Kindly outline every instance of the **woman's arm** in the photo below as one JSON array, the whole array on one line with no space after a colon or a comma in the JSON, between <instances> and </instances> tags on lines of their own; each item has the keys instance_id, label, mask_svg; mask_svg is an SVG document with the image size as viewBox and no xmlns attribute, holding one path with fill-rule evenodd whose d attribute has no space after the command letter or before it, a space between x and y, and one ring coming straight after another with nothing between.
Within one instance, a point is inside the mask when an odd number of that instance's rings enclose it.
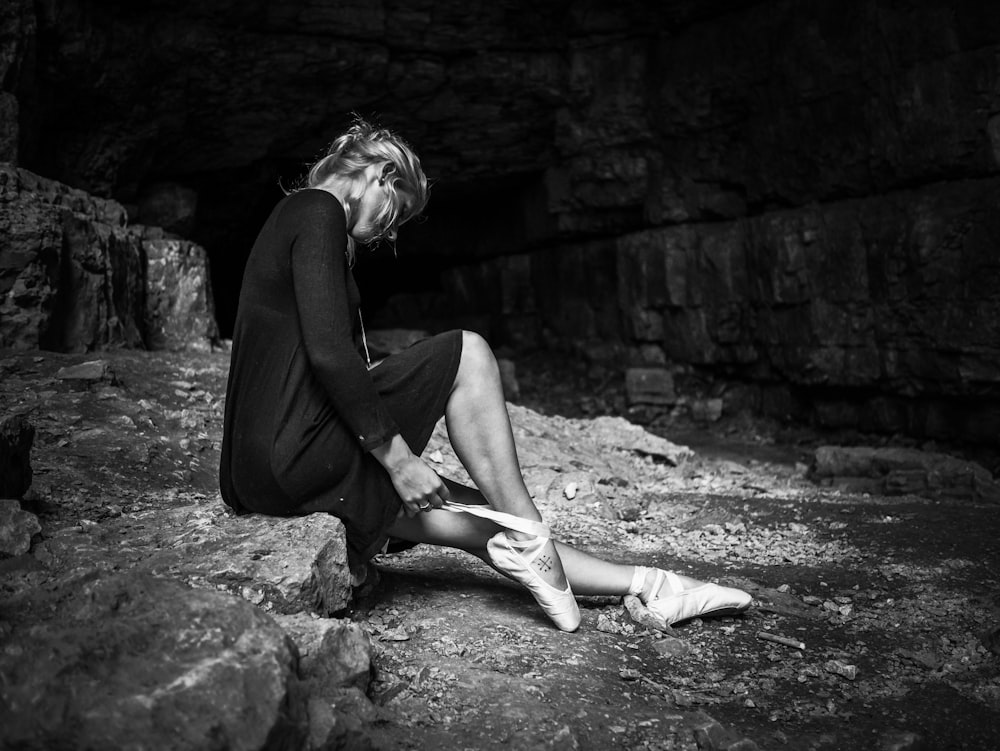
<instances>
[{"instance_id":1,"label":"woman's arm","mask_svg":"<svg viewBox=\"0 0 1000 751\"><path fill-rule=\"evenodd\" d=\"M403 501L407 515L412 516L429 508L439 508L450 496L448 489L438 474L418 456L413 453L403 437L397 433L387 442L371 450L371 454L379 461L389 474L397 493Z\"/></svg>"},{"instance_id":2,"label":"woman's arm","mask_svg":"<svg viewBox=\"0 0 1000 751\"><path fill-rule=\"evenodd\" d=\"M441 507L449 492L441 479L406 443L395 422L382 403L364 362L355 348L353 336L354 319L347 293L347 266L345 258L347 230L343 208L334 197L322 191L307 191L292 197L286 219L294 235L291 241L291 266L295 296L305 348L314 374L323 386L339 416L350 426L362 447L370 452L386 470L409 516L429 507Z\"/></svg>"},{"instance_id":3,"label":"woman's arm","mask_svg":"<svg viewBox=\"0 0 1000 751\"><path fill-rule=\"evenodd\" d=\"M292 196L280 220L289 233L291 273L302 338L312 372L324 389L334 409L351 429L361 446L369 451L399 433L398 427L379 397L363 360L356 349L353 336L355 317L348 298L346 250L347 229L343 208L337 199L324 191L308 190Z\"/></svg>"}]
</instances>

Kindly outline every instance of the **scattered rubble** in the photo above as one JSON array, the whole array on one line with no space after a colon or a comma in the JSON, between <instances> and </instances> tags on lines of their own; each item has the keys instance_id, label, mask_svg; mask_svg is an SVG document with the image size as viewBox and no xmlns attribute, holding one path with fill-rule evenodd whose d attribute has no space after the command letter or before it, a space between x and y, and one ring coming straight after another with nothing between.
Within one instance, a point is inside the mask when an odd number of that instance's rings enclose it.
<instances>
[{"instance_id":1,"label":"scattered rubble","mask_svg":"<svg viewBox=\"0 0 1000 751\"><path fill-rule=\"evenodd\" d=\"M754 606L741 618L694 619L669 630L646 618L637 598L580 598L584 624L575 635L555 631L525 592L463 552L424 546L378 559L378 575L352 597L336 519L320 515L284 520L231 516L218 500L216 478L226 366L224 353L112 353L102 354L119 381L76 382L55 377L59 370L86 362L86 356L22 353L1 359L0 412L21 416L34 427L33 482L25 501L39 524L23 553L0 559L0 693L29 716L49 709L23 698L48 679L48 666L33 678L23 672L37 649L51 648L63 665L99 670L112 687L127 670L143 669L160 706L192 713L192 734L203 733L204 706L231 716L250 703L260 712L242 732L256 739L266 725L296 748L514 747L668 749L937 748L961 725L967 748L990 748L1000 743L1000 691L996 507L980 498L860 493L814 481L807 471L809 446L777 446L760 424L736 422L729 413L677 444L618 418L547 415L514 403L510 408L526 483L559 538L618 561L635 561L742 587L754 596ZM101 623L119 630L106 602L160 627L160 632L127 631L148 647L146 662L84 636ZM213 677L196 645L220 652L217 639L230 639L249 677L213 661L229 693L213 694L199 681L173 684L179 674ZM425 455L442 474L467 481L440 424ZM27 744L59 743L59 727L43 738L21 718L13 726ZM226 725L230 747L260 747L262 743ZM136 708L135 725L156 737L159 728ZM224 625L192 611L212 603ZM238 654L244 644L267 645L251 659ZM283 720L267 708L286 700ZM123 745L123 734L92 745ZM529 371L521 389L534 394Z\"/></svg>"}]
</instances>

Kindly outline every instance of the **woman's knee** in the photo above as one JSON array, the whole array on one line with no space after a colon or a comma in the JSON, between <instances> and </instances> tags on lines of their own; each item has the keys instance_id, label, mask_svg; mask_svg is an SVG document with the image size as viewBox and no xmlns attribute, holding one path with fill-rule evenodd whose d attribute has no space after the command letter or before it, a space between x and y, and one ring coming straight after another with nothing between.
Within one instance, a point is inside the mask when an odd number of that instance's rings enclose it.
<instances>
[{"instance_id":1,"label":"woman's knee","mask_svg":"<svg viewBox=\"0 0 1000 751\"><path fill-rule=\"evenodd\" d=\"M498 372L498 368L495 356L488 342L480 335L472 331L463 330L463 345L460 363L460 374L463 370L467 375L479 377L485 374L490 374Z\"/></svg>"}]
</instances>

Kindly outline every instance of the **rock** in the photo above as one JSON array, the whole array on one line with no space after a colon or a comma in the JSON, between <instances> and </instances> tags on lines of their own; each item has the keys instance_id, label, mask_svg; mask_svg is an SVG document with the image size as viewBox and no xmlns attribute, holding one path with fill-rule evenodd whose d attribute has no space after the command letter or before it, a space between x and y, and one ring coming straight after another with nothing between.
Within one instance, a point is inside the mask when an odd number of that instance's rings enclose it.
<instances>
[{"instance_id":1,"label":"rock","mask_svg":"<svg viewBox=\"0 0 1000 751\"><path fill-rule=\"evenodd\" d=\"M906 448L897 448L822 446L816 450L812 473L815 478L832 478L849 486L857 478L867 487L873 487L867 480L876 480L875 490L886 495L916 494L939 499L959 499L1000 502L1000 484L995 481L989 471L980 465L945 454Z\"/></svg>"},{"instance_id":2,"label":"rock","mask_svg":"<svg viewBox=\"0 0 1000 751\"><path fill-rule=\"evenodd\" d=\"M353 686L365 693L368 689L372 674L372 642L366 631L358 624L345 620L313 617L307 614L276 615L275 619L292 639L298 648L300 656L300 676L311 684L310 693L324 697L335 696L337 690Z\"/></svg>"},{"instance_id":3,"label":"rock","mask_svg":"<svg viewBox=\"0 0 1000 751\"><path fill-rule=\"evenodd\" d=\"M0 251L0 346L22 349L45 349L80 352L116 346L137 347L205 347L216 334L205 250L189 242L164 239L162 231L137 225L128 227L125 209L119 203L99 198L24 170L0 164L0 223L8 240Z\"/></svg>"},{"instance_id":4,"label":"rock","mask_svg":"<svg viewBox=\"0 0 1000 751\"><path fill-rule=\"evenodd\" d=\"M730 582L730 585L739 588L752 594L757 608L764 612L771 612L790 617L817 620L823 617L821 612L815 607L809 605L809 601L819 604L818 598L805 597L801 599L794 595L787 592L782 592L776 589L764 587L749 579L737 579Z\"/></svg>"},{"instance_id":5,"label":"rock","mask_svg":"<svg viewBox=\"0 0 1000 751\"><path fill-rule=\"evenodd\" d=\"M828 672L842 677L852 681L856 679L858 671L856 665L848 664L840 660L830 660L824 663L824 669Z\"/></svg>"},{"instance_id":6,"label":"rock","mask_svg":"<svg viewBox=\"0 0 1000 751\"><path fill-rule=\"evenodd\" d=\"M670 406L677 402L672 373L664 368L628 368L625 372L625 378L626 400L629 405L657 405Z\"/></svg>"},{"instance_id":7,"label":"rock","mask_svg":"<svg viewBox=\"0 0 1000 751\"><path fill-rule=\"evenodd\" d=\"M103 360L95 360L61 368L56 372L56 378L62 380L70 380L94 382L105 382L109 384L117 384L117 379L113 370L108 362Z\"/></svg>"},{"instance_id":8,"label":"rock","mask_svg":"<svg viewBox=\"0 0 1000 751\"><path fill-rule=\"evenodd\" d=\"M30 457L34 436L34 428L24 416L15 414L4 416L0 421L0 499L21 498L29 490L32 480L32 470Z\"/></svg>"},{"instance_id":9,"label":"rock","mask_svg":"<svg viewBox=\"0 0 1000 751\"><path fill-rule=\"evenodd\" d=\"M648 432L640 426L635 425L620 417L602 416L591 421L591 434L595 439L628 451L633 451L665 460L669 464L677 466L694 455L689 448L672 443L666 439Z\"/></svg>"},{"instance_id":10,"label":"rock","mask_svg":"<svg viewBox=\"0 0 1000 751\"><path fill-rule=\"evenodd\" d=\"M626 595L623 599L623 603L632 620L640 625L655 631L662 631L669 634L673 634L673 630L665 623L665 621L654 614L647 608L637 596L631 595Z\"/></svg>"},{"instance_id":11,"label":"rock","mask_svg":"<svg viewBox=\"0 0 1000 751\"><path fill-rule=\"evenodd\" d=\"M207 252L200 246L185 240L152 237L141 242L146 259L146 303L145 308L146 344L151 349L182 350L186 349L207 350L219 337L215 316Z\"/></svg>"},{"instance_id":12,"label":"rock","mask_svg":"<svg viewBox=\"0 0 1000 751\"><path fill-rule=\"evenodd\" d=\"M710 398L708 399L697 399L690 402L688 406L692 419L699 422L716 422L721 418L723 411L723 399L719 398Z\"/></svg>"},{"instance_id":13,"label":"rock","mask_svg":"<svg viewBox=\"0 0 1000 751\"><path fill-rule=\"evenodd\" d=\"M757 751L758 747L752 740L741 738L733 732L725 728L716 720L704 712L699 711L694 713L690 719L693 735L699 751Z\"/></svg>"},{"instance_id":14,"label":"rock","mask_svg":"<svg viewBox=\"0 0 1000 751\"><path fill-rule=\"evenodd\" d=\"M653 649L662 657L670 658L679 657L683 657L691 652L690 646L684 641L678 638L668 636L664 638L653 642Z\"/></svg>"},{"instance_id":15,"label":"rock","mask_svg":"<svg viewBox=\"0 0 1000 751\"><path fill-rule=\"evenodd\" d=\"M309 749L346 749L361 751L379 751L384 748L370 737L365 729L377 720L377 709L358 688L339 689L332 697L314 697L309 700Z\"/></svg>"},{"instance_id":16,"label":"rock","mask_svg":"<svg viewBox=\"0 0 1000 751\"><path fill-rule=\"evenodd\" d=\"M616 621L604 613L600 613L597 620L596 627L597 630L604 633L617 634L622 633L622 628Z\"/></svg>"},{"instance_id":17,"label":"rock","mask_svg":"<svg viewBox=\"0 0 1000 751\"><path fill-rule=\"evenodd\" d=\"M580 745L575 735L572 731L569 725L564 725L554 734L550 747L554 751L578 751Z\"/></svg>"},{"instance_id":18,"label":"rock","mask_svg":"<svg viewBox=\"0 0 1000 751\"><path fill-rule=\"evenodd\" d=\"M15 603L4 603L4 612L17 612L13 630L0 655L0 684L3 688L0 716L6 746L30 749L59 748L227 749L253 751L270 746L279 737L290 748L303 741L306 733L304 698L297 692L294 648L284 633L267 615L240 599L224 593L190 588L175 581L131 573L113 576L96 576L71 582L46 595L34 593Z\"/></svg>"},{"instance_id":19,"label":"rock","mask_svg":"<svg viewBox=\"0 0 1000 751\"><path fill-rule=\"evenodd\" d=\"M923 751L927 748L919 734L909 731L889 730L881 734L879 741L879 751Z\"/></svg>"},{"instance_id":20,"label":"rock","mask_svg":"<svg viewBox=\"0 0 1000 751\"><path fill-rule=\"evenodd\" d=\"M50 349L81 352L112 345L142 346L142 268L140 240L125 228L125 213L121 206L10 166L0 164L0 222L9 241L0 250L0 275L6 279L0 290L0 345L20 349Z\"/></svg>"},{"instance_id":21,"label":"rock","mask_svg":"<svg viewBox=\"0 0 1000 751\"><path fill-rule=\"evenodd\" d=\"M278 613L316 612L327 616L341 613L351 601L351 586L343 524L333 515L319 513L301 517L274 517L255 514L236 516L223 509L221 503L156 509L107 520L95 532L97 543L119 544L125 539L134 557L133 565L144 571L180 578L192 584L215 587L238 595L266 610ZM72 555L72 549L62 553L57 538L47 542L56 557Z\"/></svg>"},{"instance_id":22,"label":"rock","mask_svg":"<svg viewBox=\"0 0 1000 751\"><path fill-rule=\"evenodd\" d=\"M18 500L14 499L0 499L0 557L12 557L25 554L30 550L32 538L41 532L41 527L37 517L33 514L22 509Z\"/></svg>"}]
</instances>

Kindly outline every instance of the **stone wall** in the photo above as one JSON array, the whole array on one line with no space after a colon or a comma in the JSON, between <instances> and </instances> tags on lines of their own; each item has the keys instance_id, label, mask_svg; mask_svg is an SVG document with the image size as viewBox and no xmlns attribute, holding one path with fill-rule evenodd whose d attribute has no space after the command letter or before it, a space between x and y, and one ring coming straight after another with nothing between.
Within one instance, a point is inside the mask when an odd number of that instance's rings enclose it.
<instances>
[{"instance_id":1,"label":"stone wall","mask_svg":"<svg viewBox=\"0 0 1000 751\"><path fill-rule=\"evenodd\" d=\"M127 225L125 210L114 201L100 199L24 170L0 163L0 347L80 352L117 346L163 349L206 348L218 337L212 306L205 251L189 241L167 238L159 229Z\"/></svg>"},{"instance_id":2,"label":"stone wall","mask_svg":"<svg viewBox=\"0 0 1000 751\"><path fill-rule=\"evenodd\" d=\"M560 112L557 138L561 159L544 172L549 217L555 228L537 252L492 261L493 274L458 267L451 287L476 292L455 297L474 320L489 321L486 310L519 315L514 326L492 321L492 332L526 344L540 342L634 365L664 365L756 385L755 405L777 415L802 417L827 425L996 444L1000 430L1000 236L997 140L1000 105L1000 12L972 3L773 3L741 9L638 44L632 38L575 48L571 61L573 97ZM609 239L560 240L609 233Z\"/></svg>"},{"instance_id":3,"label":"stone wall","mask_svg":"<svg viewBox=\"0 0 1000 751\"><path fill-rule=\"evenodd\" d=\"M489 310L504 314L492 333L527 346L547 345L608 362L660 366L755 385L752 406L777 416L807 419L826 426L995 444L1000 431L1000 281L1000 178L943 182L916 190L773 211L727 221L684 224L624 234L613 240L500 258L472 270L457 269L439 305L449 299L466 310L469 325L490 326Z\"/></svg>"},{"instance_id":4,"label":"stone wall","mask_svg":"<svg viewBox=\"0 0 1000 751\"><path fill-rule=\"evenodd\" d=\"M401 250L444 268L438 289L416 288L404 273L396 296L371 318L384 325L415 327L473 325L501 345L566 347L618 363L686 367L759 386L758 406L834 424L855 424L927 435L996 435L969 422L979 412L994 414L997 402L995 325L998 229L994 219L1000 141L1000 6L975 0L817 0L663 0L551 2L390 0L328 4L297 0L278 5L210 0L193 10L157 0L141 8L125 2L37 4L18 0L0 11L0 148L36 171L139 208L153 185L169 184L188 196L190 236L205 240L230 312L241 266L280 177L292 178L354 110L377 113L417 145L436 187L426 224L404 230Z\"/></svg>"}]
</instances>

